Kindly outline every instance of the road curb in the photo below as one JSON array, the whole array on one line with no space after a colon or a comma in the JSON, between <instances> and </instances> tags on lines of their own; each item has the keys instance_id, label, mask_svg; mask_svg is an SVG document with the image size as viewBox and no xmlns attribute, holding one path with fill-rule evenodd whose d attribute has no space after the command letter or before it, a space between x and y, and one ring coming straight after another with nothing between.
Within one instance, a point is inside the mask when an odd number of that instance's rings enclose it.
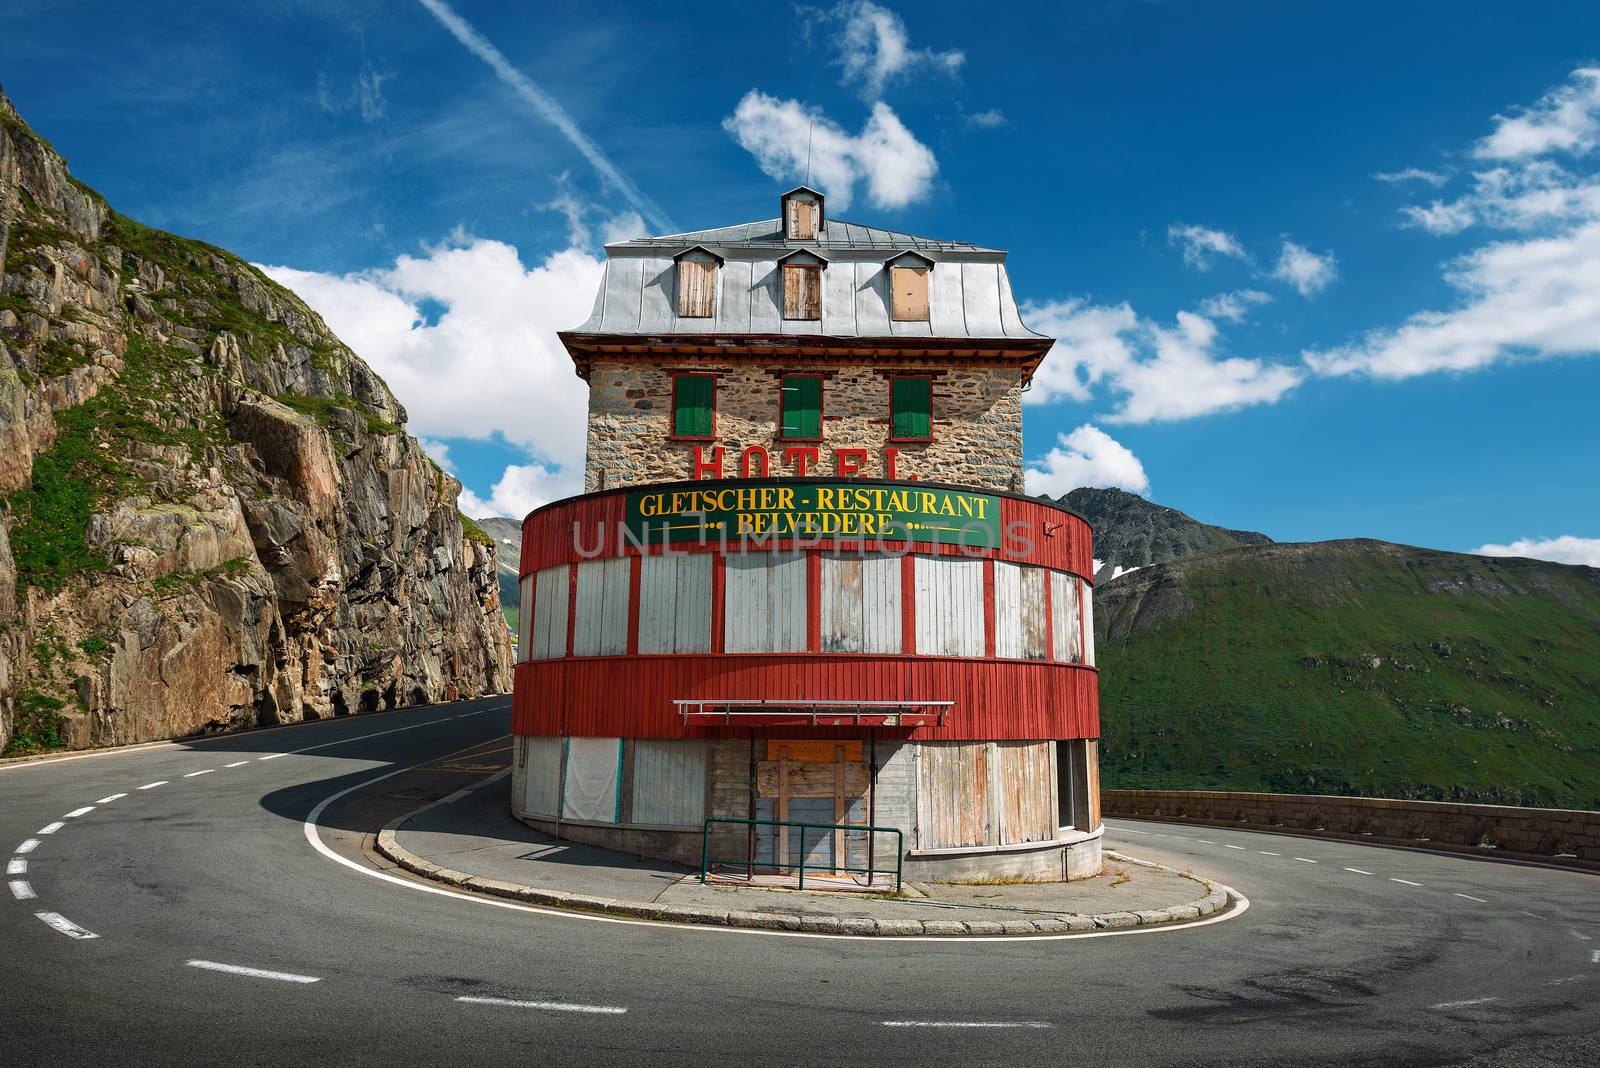
<instances>
[{"instance_id":1,"label":"road curb","mask_svg":"<svg viewBox=\"0 0 1600 1068\"><path fill-rule=\"evenodd\" d=\"M1170 867L1107 850L1106 856L1117 861L1178 874L1202 884L1208 891L1205 897L1164 908L1096 914L1061 914L988 921L881 919L777 911L725 910L707 907L621 901L603 897L551 890L474 875L438 865L406 849L398 840L397 830L417 814L456 798L453 794L389 821L375 836L376 851L406 871L456 888L546 907L665 922L820 934L893 937L980 937L1054 935L1136 927L1178 926L1212 916L1229 907L1236 897L1227 887Z\"/></svg>"}]
</instances>

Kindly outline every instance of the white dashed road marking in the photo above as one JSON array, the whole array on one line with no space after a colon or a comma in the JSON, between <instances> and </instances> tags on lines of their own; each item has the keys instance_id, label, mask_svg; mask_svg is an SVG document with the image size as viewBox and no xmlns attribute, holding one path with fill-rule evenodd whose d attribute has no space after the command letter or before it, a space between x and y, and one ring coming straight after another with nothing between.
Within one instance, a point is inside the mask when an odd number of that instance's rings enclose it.
<instances>
[{"instance_id":1,"label":"white dashed road marking","mask_svg":"<svg viewBox=\"0 0 1600 1068\"><path fill-rule=\"evenodd\" d=\"M1319 863L1319 861L1313 859L1300 857L1294 857L1293 859L1300 862L1315 864Z\"/></svg>"},{"instance_id":2,"label":"white dashed road marking","mask_svg":"<svg viewBox=\"0 0 1600 1068\"><path fill-rule=\"evenodd\" d=\"M80 817L94 810L95 805L89 805L78 808L66 814L64 819L72 819Z\"/></svg>"},{"instance_id":3,"label":"white dashed road marking","mask_svg":"<svg viewBox=\"0 0 1600 1068\"><path fill-rule=\"evenodd\" d=\"M282 753L274 753L256 758L260 761L265 761L281 757L288 754Z\"/></svg>"},{"instance_id":4,"label":"white dashed road marking","mask_svg":"<svg viewBox=\"0 0 1600 1068\"><path fill-rule=\"evenodd\" d=\"M1455 893L1454 896L1480 903L1487 903L1487 899L1485 899L1462 893Z\"/></svg>"},{"instance_id":5,"label":"white dashed road marking","mask_svg":"<svg viewBox=\"0 0 1600 1068\"><path fill-rule=\"evenodd\" d=\"M1006 1022L1001 1021L882 1021L882 1026L893 1027L958 1028L970 1029L991 1028L1012 1028L1047 1029L1055 1027L1053 1023L1038 1021Z\"/></svg>"},{"instance_id":6,"label":"white dashed road marking","mask_svg":"<svg viewBox=\"0 0 1600 1068\"><path fill-rule=\"evenodd\" d=\"M128 795L125 793L116 793L98 800L95 804L100 805L108 804Z\"/></svg>"},{"instance_id":7,"label":"white dashed road marking","mask_svg":"<svg viewBox=\"0 0 1600 1068\"><path fill-rule=\"evenodd\" d=\"M1224 847L1237 850L1244 850L1245 847L1229 844L1224 844Z\"/></svg>"},{"instance_id":8,"label":"white dashed road marking","mask_svg":"<svg viewBox=\"0 0 1600 1068\"><path fill-rule=\"evenodd\" d=\"M1423 884L1418 883L1395 877L1391 877L1391 881L1415 887L1421 887Z\"/></svg>"},{"instance_id":9,"label":"white dashed road marking","mask_svg":"<svg viewBox=\"0 0 1600 1068\"><path fill-rule=\"evenodd\" d=\"M60 821L56 821L47 825L35 833L42 836L53 834L66 825Z\"/></svg>"},{"instance_id":10,"label":"white dashed road marking","mask_svg":"<svg viewBox=\"0 0 1600 1068\"><path fill-rule=\"evenodd\" d=\"M10 891L17 900L28 900L36 898L36 894L26 880L14 879L9 882Z\"/></svg>"},{"instance_id":11,"label":"white dashed road marking","mask_svg":"<svg viewBox=\"0 0 1600 1068\"><path fill-rule=\"evenodd\" d=\"M184 777L189 778L211 773L216 769L205 769L197 771L191 773L187 773Z\"/></svg>"},{"instance_id":12,"label":"white dashed road marking","mask_svg":"<svg viewBox=\"0 0 1600 1068\"><path fill-rule=\"evenodd\" d=\"M1374 873L1360 869L1345 867L1344 870L1354 873L1365 875L1373 875Z\"/></svg>"},{"instance_id":13,"label":"white dashed road marking","mask_svg":"<svg viewBox=\"0 0 1600 1068\"><path fill-rule=\"evenodd\" d=\"M462 1003L478 1004L595 1014L617 1015L624 1014L628 1011L626 1007L614 1006L588 1005L541 1001L531 1001L491 997L469 996L458 996L455 1000Z\"/></svg>"},{"instance_id":14,"label":"white dashed road marking","mask_svg":"<svg viewBox=\"0 0 1600 1068\"><path fill-rule=\"evenodd\" d=\"M241 766L248 763L248 760L243 760L230 763L224 765L225 768L233 768Z\"/></svg>"},{"instance_id":15,"label":"white dashed road marking","mask_svg":"<svg viewBox=\"0 0 1600 1068\"><path fill-rule=\"evenodd\" d=\"M1261 850L1257 851L1262 855L1272 856L1276 857L1281 855L1279 853Z\"/></svg>"},{"instance_id":16,"label":"white dashed road marking","mask_svg":"<svg viewBox=\"0 0 1600 1068\"><path fill-rule=\"evenodd\" d=\"M159 780L139 787L138 790L149 790L167 784L168 780Z\"/></svg>"},{"instance_id":17,"label":"white dashed road marking","mask_svg":"<svg viewBox=\"0 0 1600 1068\"><path fill-rule=\"evenodd\" d=\"M1591 957L1591 963L1600 964L1600 949L1592 950Z\"/></svg>"},{"instance_id":18,"label":"white dashed road marking","mask_svg":"<svg viewBox=\"0 0 1600 1068\"><path fill-rule=\"evenodd\" d=\"M37 912L35 916L53 929L72 938L81 940L99 938L96 934L74 923L58 913L52 912Z\"/></svg>"},{"instance_id":19,"label":"white dashed road marking","mask_svg":"<svg viewBox=\"0 0 1600 1068\"><path fill-rule=\"evenodd\" d=\"M29 838L18 845L15 851L18 854L26 854L32 852L40 844L38 840L34 838Z\"/></svg>"},{"instance_id":20,"label":"white dashed road marking","mask_svg":"<svg viewBox=\"0 0 1600 1068\"><path fill-rule=\"evenodd\" d=\"M22 857L13 857L9 859L7 866L7 875L21 875L26 874L28 863L26 859Z\"/></svg>"},{"instance_id":21,"label":"white dashed road marking","mask_svg":"<svg viewBox=\"0 0 1600 1068\"><path fill-rule=\"evenodd\" d=\"M201 969L258 978L304 984L314 983L320 981L320 977L315 977L227 964L218 962L194 959L184 962L189 966Z\"/></svg>"},{"instance_id":22,"label":"white dashed road marking","mask_svg":"<svg viewBox=\"0 0 1600 1068\"><path fill-rule=\"evenodd\" d=\"M1483 997L1481 998L1469 999L1435 1004L1430 1006L1431 1009L1440 1010L1471 1006L1500 1000L1496 997Z\"/></svg>"}]
</instances>

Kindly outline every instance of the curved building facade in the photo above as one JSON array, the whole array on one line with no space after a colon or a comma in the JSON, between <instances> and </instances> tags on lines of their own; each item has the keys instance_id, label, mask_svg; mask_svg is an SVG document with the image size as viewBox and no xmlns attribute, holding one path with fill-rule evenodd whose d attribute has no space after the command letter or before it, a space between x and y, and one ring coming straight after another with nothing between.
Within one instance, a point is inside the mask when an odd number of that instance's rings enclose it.
<instances>
[{"instance_id":1,"label":"curved building facade","mask_svg":"<svg viewBox=\"0 0 1600 1068\"><path fill-rule=\"evenodd\" d=\"M524 521L515 695L513 813L530 824L578 841L753 874L805 866L810 876L903 869L907 878L1060 880L1100 871L1090 529L1084 520L1047 500L1020 496L1020 392L1050 344L1017 320L1000 253L824 220L822 196L804 188L785 195L779 221L608 246L607 277L590 324L562 335L590 389L589 493L540 508ZM991 309L995 337L971 336L983 316L959 309L966 332L951 336L954 300ZM762 286L785 330L753 334Z\"/></svg>"}]
</instances>

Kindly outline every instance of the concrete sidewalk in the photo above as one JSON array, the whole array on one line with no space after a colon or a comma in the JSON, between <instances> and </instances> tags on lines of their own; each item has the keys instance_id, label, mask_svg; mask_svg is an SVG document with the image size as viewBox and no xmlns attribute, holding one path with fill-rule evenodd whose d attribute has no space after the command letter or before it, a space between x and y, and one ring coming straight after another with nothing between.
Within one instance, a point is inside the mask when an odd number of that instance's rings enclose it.
<instances>
[{"instance_id":1,"label":"concrete sidewalk","mask_svg":"<svg viewBox=\"0 0 1600 1068\"><path fill-rule=\"evenodd\" d=\"M1057 934L1191 921L1225 910L1231 899L1225 887L1109 852L1103 876L1071 883L970 885L907 883L903 896L700 884L696 870L558 839L528 827L509 815L508 780L501 776L483 785L452 795L391 822L377 835L377 851L404 869L442 883L531 903L658 920L834 934L903 936L1026 935Z\"/></svg>"}]
</instances>

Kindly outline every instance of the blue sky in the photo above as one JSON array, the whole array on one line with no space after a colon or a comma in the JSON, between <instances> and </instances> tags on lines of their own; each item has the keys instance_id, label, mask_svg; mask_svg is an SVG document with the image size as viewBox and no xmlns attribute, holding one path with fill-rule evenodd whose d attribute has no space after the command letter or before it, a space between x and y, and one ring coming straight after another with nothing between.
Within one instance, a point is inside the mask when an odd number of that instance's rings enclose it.
<instances>
[{"instance_id":1,"label":"blue sky","mask_svg":"<svg viewBox=\"0 0 1600 1068\"><path fill-rule=\"evenodd\" d=\"M412 428L467 484L469 509L516 510L572 489L581 461L582 390L552 334L587 317L603 239L769 218L792 173L796 131L816 117L815 173L841 217L1009 249L1011 276L1031 325L1062 338L1028 404L1026 446L1036 488L1060 491L1078 481L1121 484L1207 520L1296 540L1362 536L1461 550L1531 541L1520 550L1600 564L1600 441L1594 414L1600 381L1600 5L1419 5L1202 3L701 5L692 20L668 6L407 2L102 5L26 0L0 13L0 82L25 116L125 214L234 249L297 288L386 376L411 411Z\"/></svg>"}]
</instances>

